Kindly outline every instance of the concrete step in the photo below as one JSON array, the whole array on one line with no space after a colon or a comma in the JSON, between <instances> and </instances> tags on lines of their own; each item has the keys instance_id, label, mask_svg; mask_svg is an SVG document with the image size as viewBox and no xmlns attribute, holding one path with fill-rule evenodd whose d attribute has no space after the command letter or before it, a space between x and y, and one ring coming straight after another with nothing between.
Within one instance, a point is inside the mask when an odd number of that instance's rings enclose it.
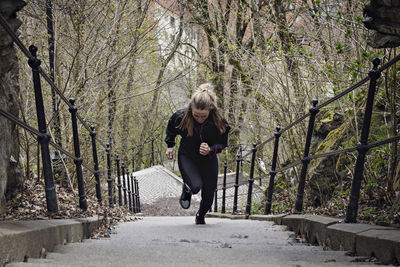
<instances>
[{"instance_id":1,"label":"concrete step","mask_svg":"<svg viewBox=\"0 0 400 267\"><path fill-rule=\"evenodd\" d=\"M358 256L375 257L381 262L385 264L394 264L396 265L400 263L400 229L391 227L387 227L357 223L354 224L344 223L341 219L317 215L252 215L248 216L244 215L235 215L216 213L209 213L207 216L233 219L246 218L253 220L271 221L279 225L285 225L288 229L296 234L305 236L310 244L322 246L326 249L334 250L345 251Z\"/></svg>"},{"instance_id":2,"label":"concrete step","mask_svg":"<svg viewBox=\"0 0 400 267\"><path fill-rule=\"evenodd\" d=\"M98 216L80 219L63 219L41 220L19 221L0 221L0 267L10 262L21 261L28 258L37 258L42 256L47 251L52 251L58 245L63 245L72 242L79 242L90 237L91 233L100 226L103 218Z\"/></svg>"},{"instance_id":3,"label":"concrete step","mask_svg":"<svg viewBox=\"0 0 400 267\"><path fill-rule=\"evenodd\" d=\"M229 220L217 218L206 218L206 225L195 225L194 216L164 217L145 217L141 220L133 222L119 224L116 230L116 234L107 239L89 240L58 247L54 253L48 253L47 258L43 260L30 260L26 263L20 263L10 264L10 267L39 266L170 266L301 266L373 266L370 262L358 262L359 258L347 256L343 251L327 251L317 246L296 242L293 232L286 231L284 226L275 225L271 222L239 219L235 220Z\"/></svg>"}]
</instances>

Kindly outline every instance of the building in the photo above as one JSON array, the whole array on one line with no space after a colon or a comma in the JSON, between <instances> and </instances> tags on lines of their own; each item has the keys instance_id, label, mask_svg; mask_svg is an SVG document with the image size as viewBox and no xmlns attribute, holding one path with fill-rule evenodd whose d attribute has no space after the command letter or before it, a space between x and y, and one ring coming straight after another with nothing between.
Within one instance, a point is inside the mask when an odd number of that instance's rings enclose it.
<instances>
[{"instance_id":1,"label":"building","mask_svg":"<svg viewBox=\"0 0 400 267\"><path fill-rule=\"evenodd\" d=\"M181 38L181 43L168 65L166 73L167 79L175 79L170 82L166 91L171 97L175 105L180 106L187 102L192 90L196 86L197 74L197 59L198 37L198 28L188 22L189 14L185 11L183 18L183 30ZM158 0L155 5L153 15L155 22L157 22L157 34L158 52L161 57L166 58L174 48L179 29L180 22L180 8L179 3L175 0Z\"/></svg>"}]
</instances>

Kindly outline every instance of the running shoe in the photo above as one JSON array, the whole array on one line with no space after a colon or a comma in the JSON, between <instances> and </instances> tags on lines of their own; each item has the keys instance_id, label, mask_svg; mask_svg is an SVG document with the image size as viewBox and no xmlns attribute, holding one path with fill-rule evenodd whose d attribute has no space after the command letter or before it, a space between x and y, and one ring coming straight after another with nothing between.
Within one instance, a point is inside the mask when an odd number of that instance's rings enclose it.
<instances>
[{"instance_id":1,"label":"running shoe","mask_svg":"<svg viewBox=\"0 0 400 267\"><path fill-rule=\"evenodd\" d=\"M199 213L196 213L195 222L197 224L206 224L205 222L205 218L204 216L200 216Z\"/></svg>"},{"instance_id":2,"label":"running shoe","mask_svg":"<svg viewBox=\"0 0 400 267\"><path fill-rule=\"evenodd\" d=\"M185 184L183 184L181 197L180 198L179 202L182 208L184 209L188 209L190 206L191 199L192 193L189 187Z\"/></svg>"}]
</instances>

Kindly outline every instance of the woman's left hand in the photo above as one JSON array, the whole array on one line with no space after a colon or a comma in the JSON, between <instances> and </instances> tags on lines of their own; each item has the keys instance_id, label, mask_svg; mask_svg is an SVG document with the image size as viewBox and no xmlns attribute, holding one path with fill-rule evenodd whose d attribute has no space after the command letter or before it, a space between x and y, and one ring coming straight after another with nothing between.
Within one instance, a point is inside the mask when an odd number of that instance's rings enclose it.
<instances>
[{"instance_id":1,"label":"woman's left hand","mask_svg":"<svg viewBox=\"0 0 400 267\"><path fill-rule=\"evenodd\" d=\"M210 150L210 148L208 144L206 143L201 143L199 151L201 155L205 156L209 154Z\"/></svg>"}]
</instances>

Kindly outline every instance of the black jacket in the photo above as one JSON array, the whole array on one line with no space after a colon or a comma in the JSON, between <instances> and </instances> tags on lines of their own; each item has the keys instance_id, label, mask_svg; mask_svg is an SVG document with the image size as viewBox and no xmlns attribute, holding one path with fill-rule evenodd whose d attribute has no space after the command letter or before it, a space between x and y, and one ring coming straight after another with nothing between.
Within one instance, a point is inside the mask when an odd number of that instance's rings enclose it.
<instances>
[{"instance_id":1,"label":"black jacket","mask_svg":"<svg viewBox=\"0 0 400 267\"><path fill-rule=\"evenodd\" d=\"M213 157L227 146L228 140L228 135L230 128L226 121L222 119L227 130L221 134L214 121L211 115L201 124L198 123L194 120L193 136L188 136L188 133L186 129L183 131L177 128L181 121L187 109L182 109L175 112L171 117L168 122L165 141L169 148L175 146L175 139L176 135L181 135L181 139L179 151L195 158L202 158ZM210 148L210 152L208 156L202 156L199 152L200 145L203 141L208 144Z\"/></svg>"}]
</instances>

